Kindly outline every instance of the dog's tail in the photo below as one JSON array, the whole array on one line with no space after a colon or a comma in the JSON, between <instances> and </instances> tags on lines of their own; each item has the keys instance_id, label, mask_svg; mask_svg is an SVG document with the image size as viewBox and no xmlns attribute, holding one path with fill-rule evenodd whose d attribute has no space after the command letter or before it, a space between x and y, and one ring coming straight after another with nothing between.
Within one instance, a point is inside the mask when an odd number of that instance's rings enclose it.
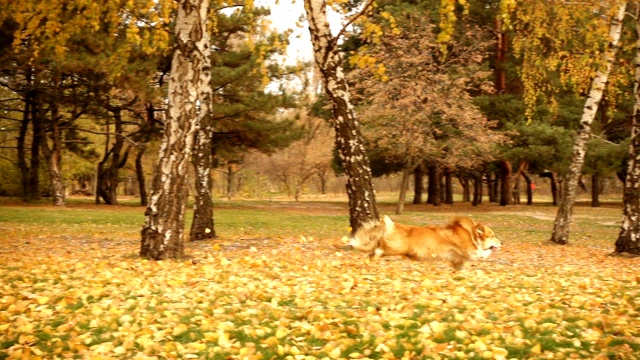
<instances>
[{"instance_id":1,"label":"dog's tail","mask_svg":"<svg viewBox=\"0 0 640 360\"><path fill-rule=\"evenodd\" d=\"M355 249L360 251L369 252L373 251L377 246L377 242L374 241L364 242L359 238L354 236L355 235L351 235L349 239L349 245L350 245Z\"/></svg>"},{"instance_id":2,"label":"dog's tail","mask_svg":"<svg viewBox=\"0 0 640 360\"><path fill-rule=\"evenodd\" d=\"M370 252L379 247L381 225L380 221L374 220L363 224L355 233L351 234L349 239L349 243L355 250Z\"/></svg>"}]
</instances>

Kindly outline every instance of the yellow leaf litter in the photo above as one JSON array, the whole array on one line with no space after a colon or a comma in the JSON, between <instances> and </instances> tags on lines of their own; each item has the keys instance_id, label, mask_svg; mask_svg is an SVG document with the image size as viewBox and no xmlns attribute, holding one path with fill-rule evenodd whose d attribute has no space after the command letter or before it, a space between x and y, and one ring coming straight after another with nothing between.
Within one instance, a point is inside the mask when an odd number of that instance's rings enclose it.
<instances>
[{"instance_id":1,"label":"yellow leaf litter","mask_svg":"<svg viewBox=\"0 0 640 360\"><path fill-rule=\"evenodd\" d=\"M367 263L365 254L343 249L342 240L289 237L254 240L244 238L186 245L190 260L154 262L138 258L139 239L96 240L71 237L56 241L44 238L31 239L28 244L3 239L1 245L12 250L0 263L0 357L12 359L88 358L123 359L438 359L475 358L480 359L567 358L602 359L611 358L634 359L640 351L640 298L638 280L639 259L608 256L610 249L577 245L569 246L512 242L485 261L469 262L464 270L455 272L445 265L421 263L398 257L384 258Z\"/></svg>"}]
</instances>

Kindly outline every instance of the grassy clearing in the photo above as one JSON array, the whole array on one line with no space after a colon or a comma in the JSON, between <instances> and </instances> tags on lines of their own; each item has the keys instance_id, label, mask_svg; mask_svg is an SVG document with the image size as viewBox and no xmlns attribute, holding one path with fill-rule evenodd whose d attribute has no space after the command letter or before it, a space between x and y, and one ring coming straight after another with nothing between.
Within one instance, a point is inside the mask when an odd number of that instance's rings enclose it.
<instances>
[{"instance_id":1,"label":"grassy clearing","mask_svg":"<svg viewBox=\"0 0 640 360\"><path fill-rule=\"evenodd\" d=\"M87 358L146 359L150 358L255 359L371 358L376 359L511 359L536 358L633 359L640 350L640 298L637 271L639 259L608 256L618 233L619 207L576 208L570 246L558 246L547 243L556 210L548 205L501 207L489 204L476 208L460 205L437 207L410 204L403 215L393 215L393 203L381 203L381 210L400 223L444 223L454 215L465 214L492 226L506 245L486 261L469 263L465 269L457 273L444 266L419 263L400 258L387 258L365 265L365 254L342 250L341 237L349 233L346 205L340 202L306 202L300 203L259 201L221 202L216 208L216 230L222 237L213 241L186 245L192 260L155 262L138 259L139 231L144 218L142 208L129 204L113 207L78 201L61 210L42 204L26 206L3 201L0 207L0 358Z\"/></svg>"}]
</instances>

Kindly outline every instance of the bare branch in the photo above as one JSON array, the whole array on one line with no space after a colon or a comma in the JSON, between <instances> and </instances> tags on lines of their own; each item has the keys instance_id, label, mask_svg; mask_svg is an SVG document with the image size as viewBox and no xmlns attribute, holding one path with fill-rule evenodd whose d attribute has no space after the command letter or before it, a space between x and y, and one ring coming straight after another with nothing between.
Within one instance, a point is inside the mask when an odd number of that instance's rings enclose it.
<instances>
[{"instance_id":1,"label":"bare branch","mask_svg":"<svg viewBox=\"0 0 640 360\"><path fill-rule=\"evenodd\" d=\"M139 143L133 140L126 135L120 133L106 132L90 130L86 129L76 128L63 127L62 129L72 129L80 132L84 132L99 135L108 135L119 136L121 137L127 142L133 146L137 146L136 147L145 145L143 143Z\"/></svg>"},{"instance_id":2,"label":"bare branch","mask_svg":"<svg viewBox=\"0 0 640 360\"><path fill-rule=\"evenodd\" d=\"M611 145L615 145L617 146L621 145L621 144L610 141L601 137L601 136L593 134L590 135L592 136L590 137L595 138L603 142Z\"/></svg>"},{"instance_id":3,"label":"bare branch","mask_svg":"<svg viewBox=\"0 0 640 360\"><path fill-rule=\"evenodd\" d=\"M367 2L359 12L355 14L344 24L339 32L335 38L336 40L342 36L346 31L347 27L351 25L354 22L368 10L368 8L376 1L374 0L368 0Z\"/></svg>"}]
</instances>

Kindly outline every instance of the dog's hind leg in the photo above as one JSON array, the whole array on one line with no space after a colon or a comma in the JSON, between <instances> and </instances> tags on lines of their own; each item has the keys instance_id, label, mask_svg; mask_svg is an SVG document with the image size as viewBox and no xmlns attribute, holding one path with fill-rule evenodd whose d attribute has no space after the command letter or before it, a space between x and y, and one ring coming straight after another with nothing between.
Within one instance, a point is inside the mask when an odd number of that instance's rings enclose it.
<instances>
[{"instance_id":1,"label":"dog's hind leg","mask_svg":"<svg viewBox=\"0 0 640 360\"><path fill-rule=\"evenodd\" d=\"M450 263L452 267L456 270L460 270L463 268L466 261L462 258L459 258L452 260Z\"/></svg>"}]
</instances>

